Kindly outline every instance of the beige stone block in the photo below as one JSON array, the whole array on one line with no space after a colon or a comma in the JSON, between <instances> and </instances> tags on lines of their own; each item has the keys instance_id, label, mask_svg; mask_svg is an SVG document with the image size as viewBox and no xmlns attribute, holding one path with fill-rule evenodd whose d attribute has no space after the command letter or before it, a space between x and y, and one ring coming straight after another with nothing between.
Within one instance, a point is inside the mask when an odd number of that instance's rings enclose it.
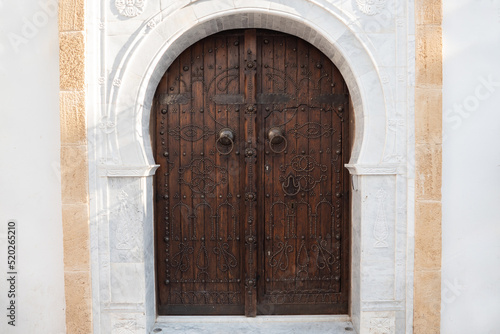
<instances>
[{"instance_id":1,"label":"beige stone block","mask_svg":"<svg viewBox=\"0 0 500 334\"><path fill-rule=\"evenodd\" d=\"M83 32L65 32L59 34L60 52L60 90L84 90L85 86L85 38Z\"/></svg>"},{"instance_id":2,"label":"beige stone block","mask_svg":"<svg viewBox=\"0 0 500 334\"><path fill-rule=\"evenodd\" d=\"M413 334L436 334L440 333L440 323L441 285L441 271L415 271L414 290L414 323Z\"/></svg>"},{"instance_id":3,"label":"beige stone block","mask_svg":"<svg viewBox=\"0 0 500 334\"><path fill-rule=\"evenodd\" d=\"M441 89L436 89L416 88L415 91L415 139L416 143L425 143L434 144L442 142L442 93Z\"/></svg>"},{"instance_id":4,"label":"beige stone block","mask_svg":"<svg viewBox=\"0 0 500 334\"><path fill-rule=\"evenodd\" d=\"M416 26L416 74L415 83L417 87L428 86L438 87L442 86L442 30L440 26Z\"/></svg>"},{"instance_id":5,"label":"beige stone block","mask_svg":"<svg viewBox=\"0 0 500 334\"><path fill-rule=\"evenodd\" d=\"M67 146L63 145L61 148L61 182L62 204L68 204L87 203L88 199L88 182L87 159L87 146Z\"/></svg>"},{"instance_id":6,"label":"beige stone block","mask_svg":"<svg viewBox=\"0 0 500 334\"><path fill-rule=\"evenodd\" d=\"M85 271L86 272L65 272L65 288L66 310L66 334L88 334L92 333L91 292L91 286L90 273Z\"/></svg>"},{"instance_id":7,"label":"beige stone block","mask_svg":"<svg viewBox=\"0 0 500 334\"><path fill-rule=\"evenodd\" d=\"M85 12L85 4L84 0L59 0L59 32L70 31L81 31L85 30L84 22Z\"/></svg>"},{"instance_id":8,"label":"beige stone block","mask_svg":"<svg viewBox=\"0 0 500 334\"><path fill-rule=\"evenodd\" d=\"M441 270L442 229L441 227L442 211L442 207L440 202L423 202L417 201L415 209L415 270Z\"/></svg>"},{"instance_id":9,"label":"beige stone block","mask_svg":"<svg viewBox=\"0 0 500 334\"><path fill-rule=\"evenodd\" d=\"M441 25L442 21L442 4L441 0L415 0L415 9L416 25Z\"/></svg>"},{"instance_id":10,"label":"beige stone block","mask_svg":"<svg viewBox=\"0 0 500 334\"><path fill-rule=\"evenodd\" d=\"M442 173L442 148L440 144L416 144L416 163L415 178L416 176L415 185L415 195L417 200L430 200L441 201Z\"/></svg>"},{"instance_id":11,"label":"beige stone block","mask_svg":"<svg viewBox=\"0 0 500 334\"><path fill-rule=\"evenodd\" d=\"M81 91L64 91L60 93L60 111L61 133L61 144L73 144L80 145L86 143L86 128L85 105L85 92Z\"/></svg>"},{"instance_id":12,"label":"beige stone block","mask_svg":"<svg viewBox=\"0 0 500 334\"><path fill-rule=\"evenodd\" d=\"M64 253L64 262L65 270L78 271L85 271L89 270L90 247L89 232L89 208L87 204L64 204L62 208Z\"/></svg>"}]
</instances>

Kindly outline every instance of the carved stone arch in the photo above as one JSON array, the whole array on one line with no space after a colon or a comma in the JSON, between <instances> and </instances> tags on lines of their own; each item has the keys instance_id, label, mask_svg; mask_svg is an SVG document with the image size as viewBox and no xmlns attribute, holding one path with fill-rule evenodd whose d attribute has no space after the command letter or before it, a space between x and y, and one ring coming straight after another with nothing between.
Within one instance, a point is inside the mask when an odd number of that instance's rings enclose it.
<instances>
[{"instance_id":1,"label":"carved stone arch","mask_svg":"<svg viewBox=\"0 0 500 334\"><path fill-rule=\"evenodd\" d=\"M389 324L391 331L411 328L412 305L412 264L413 252L411 234L407 232L412 226L406 215L407 195L412 196L413 190L406 189L408 179L400 164L384 161L387 145L398 125L389 123L391 92L384 88L380 65L375 57L373 47L356 18L327 1L313 0L265 1L261 0L231 1L214 6L207 1L178 1L146 20L127 42L128 48L115 59L111 74L109 93L105 100L105 112L90 115L102 117L115 128L97 142L112 158L112 164L99 164L92 161L91 171L98 168L100 178L91 173L91 178L97 185L91 185L95 201L92 213L94 226L99 226L118 218L102 215L113 203L113 194L129 183L131 191L137 194L138 206L142 211L143 231L142 242L144 258L142 262L121 264L115 268L108 258L105 234L91 237L91 242L95 246L92 254L99 264L93 271L94 314L101 322L94 322L101 333L110 332L111 323L114 329L126 328L128 322L123 319L131 319L150 332L157 325L154 292L153 191L151 178L155 170L150 139L150 116L153 96L161 78L170 65L187 47L207 36L224 30L244 28L258 28L276 30L302 38L320 50L338 67L348 86L353 108L355 123L354 141L349 169L353 176L352 209L352 239L350 316L357 333L368 333L371 326L379 321ZM130 298L108 292L107 282L116 280L123 272L143 279ZM379 220L388 226L387 247L372 248L373 232L379 210ZM376 199L376 193L380 188L390 194L381 207ZM300 265L313 255L304 251ZM181 249L180 258L190 249Z\"/></svg>"},{"instance_id":2,"label":"carved stone arch","mask_svg":"<svg viewBox=\"0 0 500 334\"><path fill-rule=\"evenodd\" d=\"M303 1L295 0L281 6L280 11L267 8L246 10L236 9L221 11L206 9L205 15L199 19L193 12L197 2L169 13L152 29L132 43L131 49L125 55L114 78L122 83L117 87L111 87L111 104L117 130L110 146L117 148L121 166L154 166L150 141L149 120L153 96L161 76L182 51L195 42L207 36L223 30L243 28L257 28L272 29L298 36L316 47L331 59L341 72L348 86L352 101L356 126L350 164L377 165L383 161L387 125L384 92L377 68L372 57L369 44L365 43L357 32L356 26L347 21L334 7L328 9L317 5L310 4L309 16L320 18L328 16L328 20L321 19L306 21L298 15L297 10ZM178 17L186 18L179 27L173 26L179 23Z\"/></svg>"}]
</instances>

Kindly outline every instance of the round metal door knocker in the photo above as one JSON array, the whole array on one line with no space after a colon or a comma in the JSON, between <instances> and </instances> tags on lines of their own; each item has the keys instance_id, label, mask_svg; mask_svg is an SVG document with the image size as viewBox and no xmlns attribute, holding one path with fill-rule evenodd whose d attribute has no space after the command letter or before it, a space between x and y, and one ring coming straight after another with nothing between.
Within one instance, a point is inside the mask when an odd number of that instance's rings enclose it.
<instances>
[{"instance_id":1,"label":"round metal door knocker","mask_svg":"<svg viewBox=\"0 0 500 334\"><path fill-rule=\"evenodd\" d=\"M234 147L234 140L235 136L233 130L229 128L224 128L219 131L218 138L216 142L216 148L220 155L227 155L231 153ZM221 151L221 146L227 148L222 150Z\"/></svg>"},{"instance_id":2,"label":"round metal door knocker","mask_svg":"<svg viewBox=\"0 0 500 334\"><path fill-rule=\"evenodd\" d=\"M278 127L272 127L268 132L268 137L270 149L275 153L281 153L285 151L287 147L287 141L284 135L284 133L282 129ZM277 148L281 146L281 149Z\"/></svg>"}]
</instances>

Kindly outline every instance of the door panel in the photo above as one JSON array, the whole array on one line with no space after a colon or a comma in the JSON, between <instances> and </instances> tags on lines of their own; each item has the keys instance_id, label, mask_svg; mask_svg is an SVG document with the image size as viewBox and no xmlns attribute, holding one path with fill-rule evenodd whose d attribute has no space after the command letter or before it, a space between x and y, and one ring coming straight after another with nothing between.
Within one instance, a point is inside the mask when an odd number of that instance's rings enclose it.
<instances>
[{"instance_id":1,"label":"door panel","mask_svg":"<svg viewBox=\"0 0 500 334\"><path fill-rule=\"evenodd\" d=\"M259 297L259 314L274 314L335 313L347 308L347 301L342 293L342 251L344 198L342 156L343 125L346 119L343 111L347 106L347 91L339 72L327 58L304 41L290 36L269 33L259 37L257 45L262 45L258 62L263 64L259 93L281 95L290 97L287 103L259 104L260 120L259 127L263 129L261 159L263 191L260 195L263 220L263 248L261 254ZM338 102L334 104L328 103L335 98Z\"/></svg>"},{"instance_id":2,"label":"door panel","mask_svg":"<svg viewBox=\"0 0 500 334\"><path fill-rule=\"evenodd\" d=\"M347 140L348 95L346 86L338 70L320 51L296 37L269 31L246 30L225 32L204 39L183 52L167 71L159 84L154 101L154 135L155 159L160 166L155 178L155 196L158 308L160 314L290 314L347 313L348 255L347 182L343 164L348 161Z\"/></svg>"},{"instance_id":3,"label":"door panel","mask_svg":"<svg viewBox=\"0 0 500 334\"><path fill-rule=\"evenodd\" d=\"M244 299L242 287L243 277L242 218L246 204L241 201L240 189L244 181L238 171L245 166L242 155L237 154L240 137L227 142L217 136L222 129L229 129L233 134L241 133L243 120L238 105L213 102L213 97L239 93L242 88L242 77L239 69L242 37L241 33L236 35L218 35L201 41L185 51L170 67L161 81L156 94L156 160L161 166L156 175L157 261L159 314L242 314L244 310Z\"/></svg>"}]
</instances>

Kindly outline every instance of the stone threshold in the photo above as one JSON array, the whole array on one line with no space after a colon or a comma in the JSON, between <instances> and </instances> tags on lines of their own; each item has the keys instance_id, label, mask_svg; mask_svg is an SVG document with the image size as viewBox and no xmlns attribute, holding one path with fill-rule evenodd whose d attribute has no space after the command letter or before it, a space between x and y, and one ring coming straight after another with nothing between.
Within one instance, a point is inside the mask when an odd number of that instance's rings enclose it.
<instances>
[{"instance_id":1,"label":"stone threshold","mask_svg":"<svg viewBox=\"0 0 500 334\"><path fill-rule=\"evenodd\" d=\"M250 318L242 316L165 316L159 317L151 334L251 334L340 334L344 333L351 334L356 334L350 321L350 317L342 315L316 315L312 316L258 316L254 318Z\"/></svg>"}]
</instances>

